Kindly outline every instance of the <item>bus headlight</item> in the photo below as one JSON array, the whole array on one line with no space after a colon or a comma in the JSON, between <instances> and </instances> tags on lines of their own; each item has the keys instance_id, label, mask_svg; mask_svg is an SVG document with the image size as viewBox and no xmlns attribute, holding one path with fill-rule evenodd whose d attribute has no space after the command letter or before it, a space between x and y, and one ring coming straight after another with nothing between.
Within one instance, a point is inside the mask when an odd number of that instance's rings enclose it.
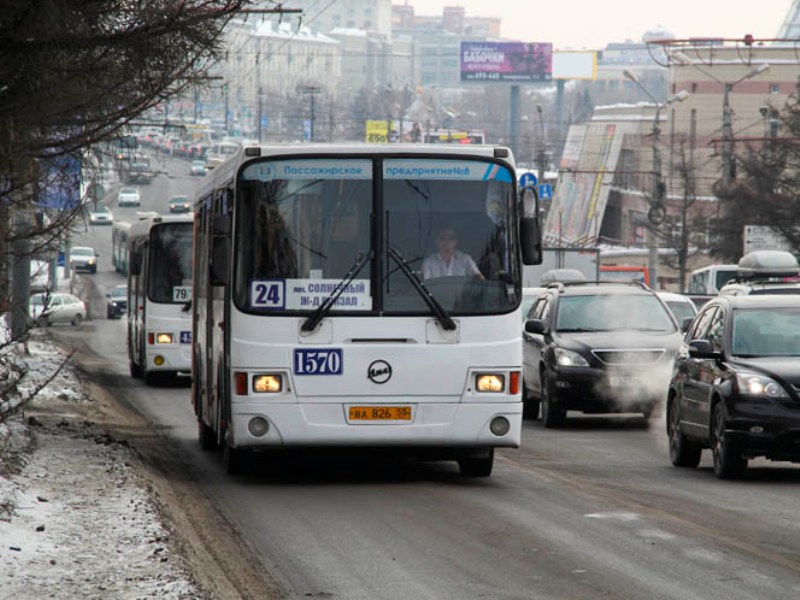
<instances>
[{"instance_id":1,"label":"bus headlight","mask_svg":"<svg viewBox=\"0 0 800 600\"><path fill-rule=\"evenodd\" d=\"M156 336L156 343L161 344L173 344L173 337L172 333L157 333Z\"/></svg>"},{"instance_id":2,"label":"bus headlight","mask_svg":"<svg viewBox=\"0 0 800 600\"><path fill-rule=\"evenodd\" d=\"M476 375L476 390L479 392L487 392L496 393L503 392L505 388L505 377L503 374L493 373L481 373Z\"/></svg>"},{"instance_id":3,"label":"bus headlight","mask_svg":"<svg viewBox=\"0 0 800 600\"><path fill-rule=\"evenodd\" d=\"M282 378L280 374L259 374L253 376L253 391L259 393L278 393L282 391Z\"/></svg>"}]
</instances>

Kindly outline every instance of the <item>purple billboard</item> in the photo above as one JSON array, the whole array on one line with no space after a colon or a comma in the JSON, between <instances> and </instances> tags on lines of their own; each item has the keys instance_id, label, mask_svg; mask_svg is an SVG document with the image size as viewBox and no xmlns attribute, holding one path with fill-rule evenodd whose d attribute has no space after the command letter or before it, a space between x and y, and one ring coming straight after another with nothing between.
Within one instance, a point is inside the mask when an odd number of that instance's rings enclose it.
<instances>
[{"instance_id":1,"label":"purple billboard","mask_svg":"<svg viewBox=\"0 0 800 600\"><path fill-rule=\"evenodd\" d=\"M461 42L460 65L461 81L541 82L552 80L553 47L551 43L519 43L483 42Z\"/></svg>"}]
</instances>

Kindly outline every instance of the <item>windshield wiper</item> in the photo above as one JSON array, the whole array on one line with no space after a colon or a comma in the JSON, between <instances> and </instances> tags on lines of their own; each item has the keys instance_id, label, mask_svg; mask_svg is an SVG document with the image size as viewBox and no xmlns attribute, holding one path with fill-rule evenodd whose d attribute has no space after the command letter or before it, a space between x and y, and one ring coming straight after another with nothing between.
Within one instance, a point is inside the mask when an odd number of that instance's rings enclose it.
<instances>
[{"instance_id":1,"label":"windshield wiper","mask_svg":"<svg viewBox=\"0 0 800 600\"><path fill-rule=\"evenodd\" d=\"M358 274L368 260L372 258L374 253L370 252L366 254L359 254L349 270L323 302L306 320L301 327L301 331L308 332L313 331L317 327L319 323L330 310L340 296L350 283Z\"/></svg>"},{"instance_id":2,"label":"windshield wiper","mask_svg":"<svg viewBox=\"0 0 800 600\"><path fill-rule=\"evenodd\" d=\"M456 324L447 312L415 273L409 267L408 263L396 249L389 245L387 248L387 254L394 259L400 269L411 282L416 291L420 294L434 314L444 330L456 330Z\"/></svg>"}]
</instances>

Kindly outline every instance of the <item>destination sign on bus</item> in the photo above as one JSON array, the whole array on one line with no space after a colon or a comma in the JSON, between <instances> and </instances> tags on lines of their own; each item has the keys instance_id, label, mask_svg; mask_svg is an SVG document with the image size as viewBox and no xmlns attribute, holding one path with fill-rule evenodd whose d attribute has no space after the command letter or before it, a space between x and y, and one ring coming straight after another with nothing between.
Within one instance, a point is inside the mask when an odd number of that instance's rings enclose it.
<instances>
[{"instance_id":1,"label":"destination sign on bus","mask_svg":"<svg viewBox=\"0 0 800 600\"><path fill-rule=\"evenodd\" d=\"M510 171L504 166L493 163L485 163L473 161L449 161L404 159L385 160L383 174L385 179L418 179L441 180L468 180L513 182Z\"/></svg>"},{"instance_id":2,"label":"destination sign on bus","mask_svg":"<svg viewBox=\"0 0 800 600\"><path fill-rule=\"evenodd\" d=\"M318 308L333 292L340 281L336 279L267 279L252 281L250 288L250 304L252 308L264 310L312 310ZM369 280L355 279L348 284L333 304L333 310L352 311L372 310L372 302Z\"/></svg>"},{"instance_id":3,"label":"destination sign on bus","mask_svg":"<svg viewBox=\"0 0 800 600\"><path fill-rule=\"evenodd\" d=\"M335 179L372 179L372 164L370 160L327 160L311 159L305 160L268 161L254 163L246 167L242 172L241 179L246 180L267 181L280 180Z\"/></svg>"}]
</instances>

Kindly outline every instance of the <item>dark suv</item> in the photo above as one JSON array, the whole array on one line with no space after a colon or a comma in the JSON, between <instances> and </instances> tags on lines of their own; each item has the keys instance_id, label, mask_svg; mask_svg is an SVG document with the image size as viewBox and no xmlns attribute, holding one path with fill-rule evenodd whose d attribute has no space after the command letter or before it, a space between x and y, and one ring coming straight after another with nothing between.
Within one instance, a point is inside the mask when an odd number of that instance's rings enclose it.
<instances>
[{"instance_id":1,"label":"dark suv","mask_svg":"<svg viewBox=\"0 0 800 600\"><path fill-rule=\"evenodd\" d=\"M685 341L676 358L667 402L667 428L671 461L676 467L698 467L703 449L711 448L715 474L722 479L739 478L745 473L749 459L761 456L771 460L800 462L800 335L800 297L793 295L731 295L717 297L704 306L687 330Z\"/></svg>"},{"instance_id":2,"label":"dark suv","mask_svg":"<svg viewBox=\"0 0 800 600\"><path fill-rule=\"evenodd\" d=\"M541 406L544 427L555 427L564 424L568 410L596 413L640 412L648 418L660 400L665 398L674 357L681 342L681 335L674 317L652 289L638 283L583 282L585 283L551 284L531 308L525 326L523 350L524 416L535 419Z\"/></svg>"}]
</instances>

